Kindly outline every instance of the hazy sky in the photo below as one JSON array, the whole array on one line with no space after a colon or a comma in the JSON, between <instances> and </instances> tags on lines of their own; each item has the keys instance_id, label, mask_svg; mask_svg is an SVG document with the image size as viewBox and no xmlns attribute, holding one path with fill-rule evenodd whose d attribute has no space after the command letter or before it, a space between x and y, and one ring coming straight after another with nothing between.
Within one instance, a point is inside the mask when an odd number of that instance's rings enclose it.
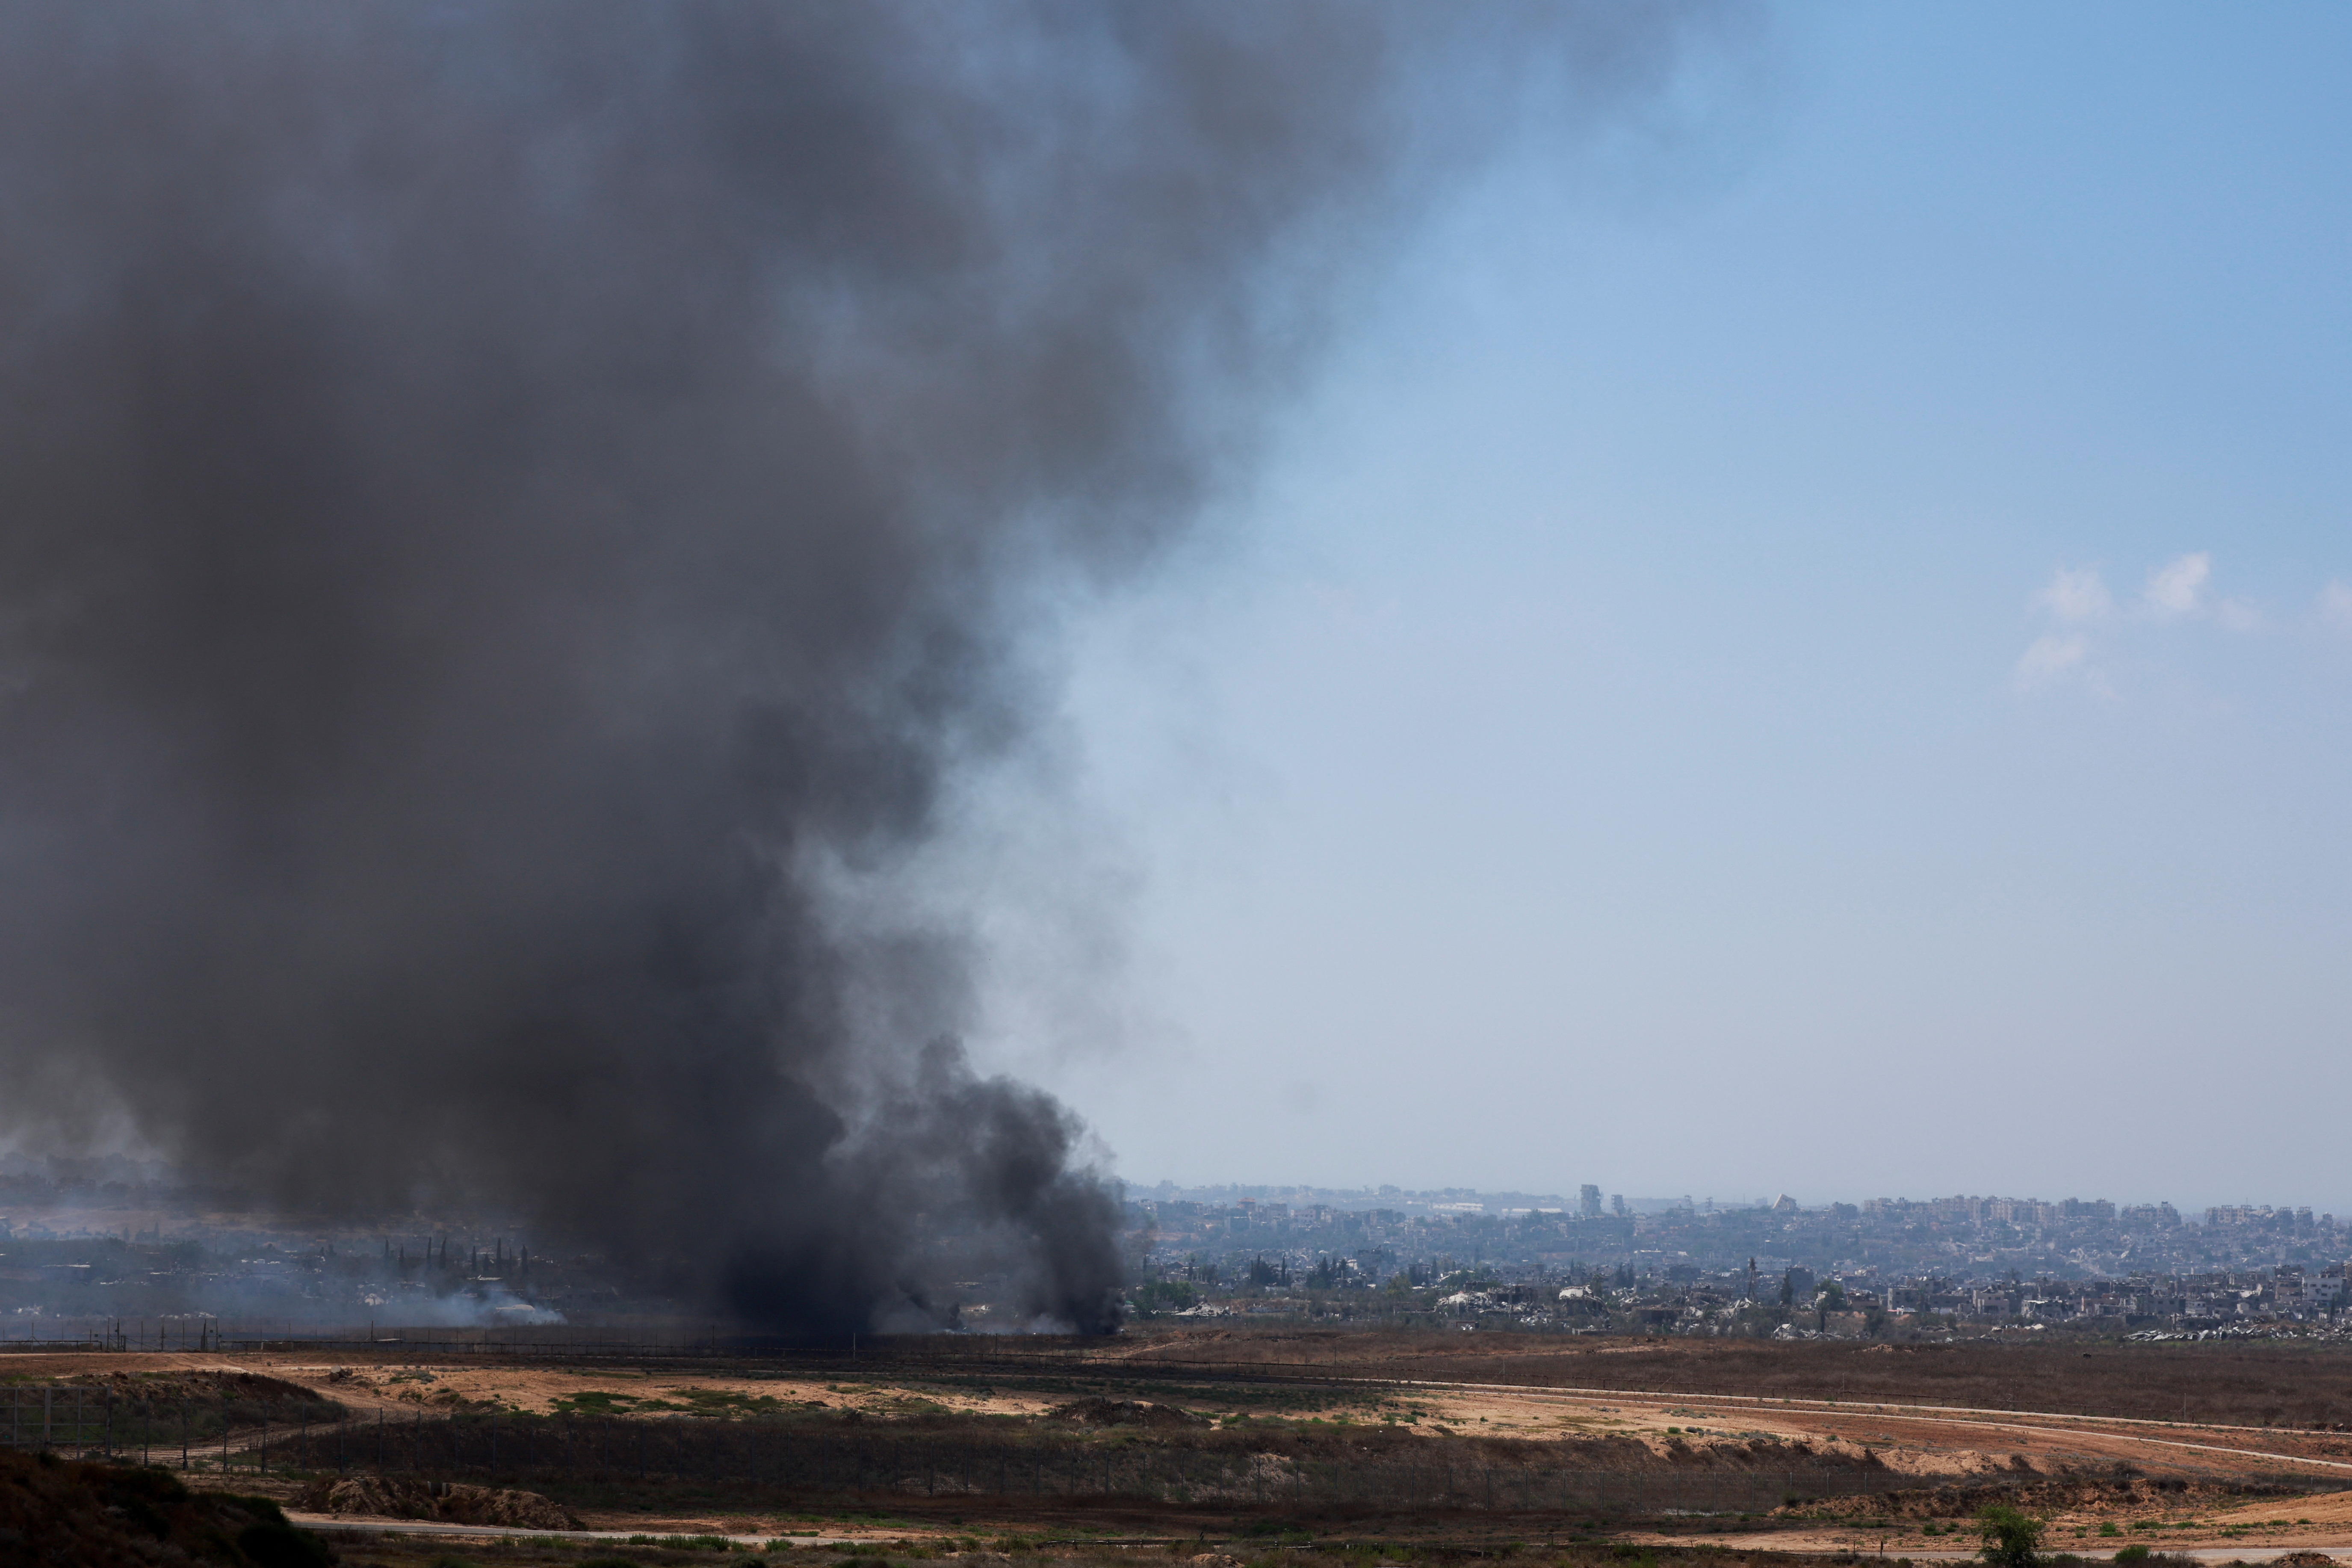
<instances>
[{"instance_id":1,"label":"hazy sky","mask_svg":"<svg viewBox=\"0 0 2352 1568\"><path fill-rule=\"evenodd\" d=\"M1805 1200L1969 1192L2352 1205L2345 1114L2352 994L2352 13L2339 7L1853 5L1777 8L1752 35L1700 58L1672 103L1595 145L1533 144L1450 207L1360 300L1250 489L1155 587L1089 618L1075 642L1063 753L1076 763L1076 799L1024 832L1075 874L1049 894L1003 858L994 1051L1071 1097L1131 1180L1440 1184ZM1055 983L1073 944L1103 959L1091 986Z\"/></svg>"}]
</instances>

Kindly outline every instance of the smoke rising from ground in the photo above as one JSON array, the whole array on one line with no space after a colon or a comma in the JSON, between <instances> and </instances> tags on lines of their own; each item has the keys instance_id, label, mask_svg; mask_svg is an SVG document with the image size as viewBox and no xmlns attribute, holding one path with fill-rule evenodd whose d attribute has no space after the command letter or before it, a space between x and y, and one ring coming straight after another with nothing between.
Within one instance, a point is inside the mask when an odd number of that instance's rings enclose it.
<instances>
[{"instance_id":1,"label":"smoke rising from ground","mask_svg":"<svg viewBox=\"0 0 2352 1568\"><path fill-rule=\"evenodd\" d=\"M1656 78L1672 53L1673 13L1390 10L1368 5L8 5L0 18L0 1118L55 1142L120 1113L190 1170L264 1200L368 1212L490 1195L754 1324L801 1332L922 1320L921 1231L948 1219L991 1240L1040 1314L1090 1330L1112 1321L1115 1205L1049 1097L973 1071L952 1042L972 992L967 945L952 928L845 939L824 890L924 844L956 774L1019 745L1035 696L1023 646L1054 592L1136 572L1245 456L1255 413L1316 334L1313 298L1538 78L1599 103Z\"/></svg>"}]
</instances>

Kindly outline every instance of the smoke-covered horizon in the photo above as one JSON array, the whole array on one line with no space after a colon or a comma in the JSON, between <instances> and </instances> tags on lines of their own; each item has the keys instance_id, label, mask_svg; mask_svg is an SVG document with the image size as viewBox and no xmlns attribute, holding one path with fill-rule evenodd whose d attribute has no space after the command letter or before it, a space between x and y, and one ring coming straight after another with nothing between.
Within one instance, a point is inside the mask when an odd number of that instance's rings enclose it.
<instances>
[{"instance_id":1,"label":"smoke-covered horizon","mask_svg":"<svg viewBox=\"0 0 2352 1568\"><path fill-rule=\"evenodd\" d=\"M1116 1207L1066 1107L965 1060L976 952L952 916L852 932L828 889L889 870L937 836L957 777L1020 748L1043 696L1026 649L1056 592L1131 579L1246 462L1260 414L1319 337L1321 291L1406 217L1452 159L1509 121L1503 86L1546 79L1605 104L1664 69L1678 20L1500 6L1474 17L1352 6L569 5L6 8L0 71L0 1129L68 1148L113 1118L187 1169L268 1202L387 1211L485 1192L761 1329L815 1332L938 1320L917 1257L926 1224L982 1235L1040 1319L1096 1331L1116 1321Z\"/></svg>"}]
</instances>

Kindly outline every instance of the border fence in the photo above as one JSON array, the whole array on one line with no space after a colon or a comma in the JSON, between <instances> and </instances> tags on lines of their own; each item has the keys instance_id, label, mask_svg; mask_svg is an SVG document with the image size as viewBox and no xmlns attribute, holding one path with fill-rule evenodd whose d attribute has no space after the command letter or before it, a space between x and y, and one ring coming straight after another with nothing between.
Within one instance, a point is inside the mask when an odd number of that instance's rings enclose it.
<instances>
[{"instance_id":1,"label":"border fence","mask_svg":"<svg viewBox=\"0 0 2352 1568\"><path fill-rule=\"evenodd\" d=\"M367 1475L518 1487L608 1486L683 1481L730 1485L838 1503L857 1500L1090 1500L1104 1504L1277 1508L1360 1516L1434 1511L1762 1514L1783 1505L1922 1489L1922 1479L1868 1466L1742 1469L1570 1469L1478 1463L1470 1454L1381 1460L1276 1454L1226 1447L978 1439L842 1432L779 1422L482 1412L332 1421L201 1432L185 1404L128 1399L89 1385L8 1384L1 1438L11 1447L228 1475L243 1470L311 1478ZM2297 1478L2315 1489L2333 1482Z\"/></svg>"},{"instance_id":2,"label":"border fence","mask_svg":"<svg viewBox=\"0 0 2352 1568\"><path fill-rule=\"evenodd\" d=\"M353 1474L470 1481L489 1486L619 1485L668 1482L730 1483L792 1496L847 1500L1061 1500L1164 1506L1271 1507L1364 1515L1412 1511L1763 1513L1789 1502L1880 1495L1911 1479L1870 1467L1691 1471L1556 1469L1434 1460L1381 1462L1192 1447L1040 1442L1013 1443L825 1432L764 1422L490 1413L304 1424L193 1437L186 1406L121 1399L88 1386L15 1384L8 1387L6 1443L75 1457L232 1473L241 1469L326 1478Z\"/></svg>"},{"instance_id":3,"label":"border fence","mask_svg":"<svg viewBox=\"0 0 2352 1568\"><path fill-rule=\"evenodd\" d=\"M520 1359L803 1359L843 1361L885 1357L900 1363L1026 1361L1054 1353L1103 1349L1109 1341L1081 1336L997 1333L832 1336L821 1339L736 1333L673 1320L600 1323L502 1323L478 1325L322 1324L297 1320L229 1319L189 1314L161 1318L48 1319L0 1328L0 1354L134 1352L174 1352L293 1351L352 1353L474 1354Z\"/></svg>"},{"instance_id":4,"label":"border fence","mask_svg":"<svg viewBox=\"0 0 2352 1568\"><path fill-rule=\"evenodd\" d=\"M105 1390L73 1384L10 1384L6 1385L7 1400L5 1436L9 1447L84 1454L95 1448L105 1451L113 1403Z\"/></svg>"}]
</instances>

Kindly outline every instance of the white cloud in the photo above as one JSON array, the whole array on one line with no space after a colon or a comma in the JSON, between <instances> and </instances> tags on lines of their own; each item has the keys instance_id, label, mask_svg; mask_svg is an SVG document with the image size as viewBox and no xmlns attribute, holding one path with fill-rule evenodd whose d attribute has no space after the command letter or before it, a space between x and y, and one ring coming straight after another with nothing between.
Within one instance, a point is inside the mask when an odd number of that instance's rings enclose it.
<instances>
[{"instance_id":1,"label":"white cloud","mask_svg":"<svg viewBox=\"0 0 2352 1568\"><path fill-rule=\"evenodd\" d=\"M2235 632L2251 633L2263 629L2266 622L2259 607L2248 600L2233 597L2221 601L2214 611L2217 621L2224 629Z\"/></svg>"},{"instance_id":2,"label":"white cloud","mask_svg":"<svg viewBox=\"0 0 2352 1568\"><path fill-rule=\"evenodd\" d=\"M2266 630L2267 621L2259 605L2242 597L2213 598L2213 561L2210 552L2183 552L2147 572L2141 592L2122 615L2096 567L2058 568L2032 602L2045 618L2042 633L2019 658L2013 671L2017 687L2024 691L2064 681L2106 698L2117 695L2105 672L2111 652L2134 639L2133 626L2209 619L2228 631L2249 635ZM2321 595L2321 618L2352 635L2352 588L2338 581Z\"/></svg>"},{"instance_id":3,"label":"white cloud","mask_svg":"<svg viewBox=\"0 0 2352 1568\"><path fill-rule=\"evenodd\" d=\"M2051 683L2070 674L2085 671L2090 640L2084 634L2051 634L2041 637L2025 651L2017 663L2015 674L2019 687L2029 689Z\"/></svg>"},{"instance_id":4,"label":"white cloud","mask_svg":"<svg viewBox=\"0 0 2352 1568\"><path fill-rule=\"evenodd\" d=\"M2352 588L2340 580L2330 580L2318 595L2317 610L2323 624L2338 632L2352 634Z\"/></svg>"},{"instance_id":5,"label":"white cloud","mask_svg":"<svg viewBox=\"0 0 2352 1568\"><path fill-rule=\"evenodd\" d=\"M2150 573L2143 591L2142 603L2146 612L2158 618L2167 619L2204 614L2203 597L2211 574L2211 559L2209 553L2200 552L2184 554Z\"/></svg>"},{"instance_id":6,"label":"white cloud","mask_svg":"<svg viewBox=\"0 0 2352 1568\"><path fill-rule=\"evenodd\" d=\"M2053 619L2063 624L2080 625L2103 621L2113 613L2113 601L2096 568L2086 568L2074 572L2062 567L2056 571L2050 584L2036 596L2035 603L2048 611Z\"/></svg>"}]
</instances>

